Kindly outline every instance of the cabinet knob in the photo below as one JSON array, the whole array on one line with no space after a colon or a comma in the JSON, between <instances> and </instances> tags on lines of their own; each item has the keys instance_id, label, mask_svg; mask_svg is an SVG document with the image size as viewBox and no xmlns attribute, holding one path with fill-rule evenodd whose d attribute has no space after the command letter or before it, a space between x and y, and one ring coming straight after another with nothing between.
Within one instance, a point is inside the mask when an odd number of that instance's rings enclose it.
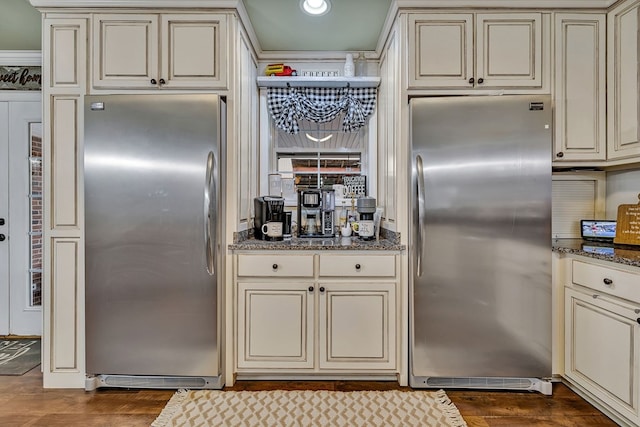
<instances>
[{"instance_id":1,"label":"cabinet knob","mask_svg":"<svg viewBox=\"0 0 640 427\"><path fill-rule=\"evenodd\" d=\"M557 157L562 158L564 155L564 153L562 152L558 152L556 155Z\"/></svg>"},{"instance_id":2,"label":"cabinet knob","mask_svg":"<svg viewBox=\"0 0 640 427\"><path fill-rule=\"evenodd\" d=\"M151 78L153 79L150 80L150 82L152 85L156 85L157 83L156 79Z\"/></svg>"},{"instance_id":3,"label":"cabinet knob","mask_svg":"<svg viewBox=\"0 0 640 427\"><path fill-rule=\"evenodd\" d=\"M604 277L603 282L606 286L611 286L613 284L613 280L608 278L605 278Z\"/></svg>"},{"instance_id":4,"label":"cabinet knob","mask_svg":"<svg viewBox=\"0 0 640 427\"><path fill-rule=\"evenodd\" d=\"M325 290L325 288L324 287L320 287L319 290L320 292L324 292Z\"/></svg>"},{"instance_id":5,"label":"cabinet knob","mask_svg":"<svg viewBox=\"0 0 640 427\"><path fill-rule=\"evenodd\" d=\"M640 324L640 318L637 318L637 323Z\"/></svg>"},{"instance_id":6,"label":"cabinet knob","mask_svg":"<svg viewBox=\"0 0 640 427\"><path fill-rule=\"evenodd\" d=\"M277 270L278 268L278 264L275 264L275 262L272 266L273 270Z\"/></svg>"},{"instance_id":7,"label":"cabinet knob","mask_svg":"<svg viewBox=\"0 0 640 427\"><path fill-rule=\"evenodd\" d=\"M360 264L356 264L355 267L356 270L360 270L361 269L361 265Z\"/></svg>"},{"instance_id":8,"label":"cabinet knob","mask_svg":"<svg viewBox=\"0 0 640 427\"><path fill-rule=\"evenodd\" d=\"M472 77L468 80L469 84L473 84L475 81L476 80Z\"/></svg>"},{"instance_id":9,"label":"cabinet knob","mask_svg":"<svg viewBox=\"0 0 640 427\"><path fill-rule=\"evenodd\" d=\"M159 84L162 85L166 84L166 82L162 77L159 81Z\"/></svg>"},{"instance_id":10,"label":"cabinet knob","mask_svg":"<svg viewBox=\"0 0 640 427\"><path fill-rule=\"evenodd\" d=\"M313 286L309 286L308 289L309 292L313 292L314 291L314 287Z\"/></svg>"},{"instance_id":11,"label":"cabinet knob","mask_svg":"<svg viewBox=\"0 0 640 427\"><path fill-rule=\"evenodd\" d=\"M484 79L483 78L479 78L478 80L478 84L482 84L484 81Z\"/></svg>"},{"instance_id":12,"label":"cabinet knob","mask_svg":"<svg viewBox=\"0 0 640 427\"><path fill-rule=\"evenodd\" d=\"M0 234L0 241L5 241L6 237L4 234Z\"/></svg>"},{"instance_id":13,"label":"cabinet knob","mask_svg":"<svg viewBox=\"0 0 640 427\"><path fill-rule=\"evenodd\" d=\"M5 220L4 218L0 218L0 226L5 225Z\"/></svg>"}]
</instances>

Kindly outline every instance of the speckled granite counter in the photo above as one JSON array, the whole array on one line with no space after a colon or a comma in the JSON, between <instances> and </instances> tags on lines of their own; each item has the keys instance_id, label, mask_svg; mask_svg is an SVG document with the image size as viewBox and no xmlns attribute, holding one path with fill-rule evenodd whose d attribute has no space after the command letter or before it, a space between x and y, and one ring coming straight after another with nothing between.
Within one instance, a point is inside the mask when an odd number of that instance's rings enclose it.
<instances>
[{"instance_id":1,"label":"speckled granite counter","mask_svg":"<svg viewBox=\"0 0 640 427\"><path fill-rule=\"evenodd\" d=\"M343 238L293 238L289 240L277 241L265 241L253 239L248 239L229 245L228 249L232 251L261 250L353 250L376 251L402 251L406 249L405 245L400 244L384 239L368 241L362 240L356 237L351 237Z\"/></svg>"},{"instance_id":2,"label":"speckled granite counter","mask_svg":"<svg viewBox=\"0 0 640 427\"><path fill-rule=\"evenodd\" d=\"M640 246L625 246L594 242L588 242L581 239L556 239L552 241L552 250L555 252L579 255L632 266L636 267L640 267Z\"/></svg>"}]
</instances>

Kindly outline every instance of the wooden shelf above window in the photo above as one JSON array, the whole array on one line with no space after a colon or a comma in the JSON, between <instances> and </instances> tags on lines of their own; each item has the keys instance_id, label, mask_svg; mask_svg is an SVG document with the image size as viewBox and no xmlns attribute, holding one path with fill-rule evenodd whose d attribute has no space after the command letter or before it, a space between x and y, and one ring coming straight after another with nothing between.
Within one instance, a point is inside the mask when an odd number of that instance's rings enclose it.
<instances>
[{"instance_id":1,"label":"wooden shelf above window","mask_svg":"<svg viewBox=\"0 0 640 427\"><path fill-rule=\"evenodd\" d=\"M267 76L258 76L257 81L258 87L310 87L337 88L349 86L356 88L374 88L379 86L380 82L380 77L317 77L301 76L289 77Z\"/></svg>"}]
</instances>

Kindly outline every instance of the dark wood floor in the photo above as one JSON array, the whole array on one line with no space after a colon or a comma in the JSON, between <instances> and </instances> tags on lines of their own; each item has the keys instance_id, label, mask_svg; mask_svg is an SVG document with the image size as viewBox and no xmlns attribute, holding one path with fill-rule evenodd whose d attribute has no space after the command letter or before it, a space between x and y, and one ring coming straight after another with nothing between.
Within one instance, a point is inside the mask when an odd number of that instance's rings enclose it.
<instances>
[{"instance_id":1,"label":"dark wood floor","mask_svg":"<svg viewBox=\"0 0 640 427\"><path fill-rule=\"evenodd\" d=\"M39 367L22 376L0 376L0 427L27 426L102 426L125 427L149 426L161 411L173 393L172 391L146 390L102 389L92 392L76 389L43 389ZM458 408L470 427L497 426L574 426L578 427L605 426L617 425L562 384L554 384L554 393L552 397L526 392L495 392L447 391L448 395ZM346 391L363 390L402 389L396 383L330 381L317 382L237 382L230 390L301 389L322 389Z\"/></svg>"}]
</instances>

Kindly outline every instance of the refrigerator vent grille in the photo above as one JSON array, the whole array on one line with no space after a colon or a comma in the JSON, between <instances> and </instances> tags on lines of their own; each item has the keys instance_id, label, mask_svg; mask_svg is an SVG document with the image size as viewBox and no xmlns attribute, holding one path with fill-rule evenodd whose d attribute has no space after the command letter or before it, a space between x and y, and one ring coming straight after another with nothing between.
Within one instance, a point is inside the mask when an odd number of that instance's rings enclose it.
<instances>
[{"instance_id":1,"label":"refrigerator vent grille","mask_svg":"<svg viewBox=\"0 0 640 427\"><path fill-rule=\"evenodd\" d=\"M510 378L488 377L430 377L424 382L431 387L456 388L500 389L532 389L533 383L530 379L524 378Z\"/></svg>"},{"instance_id":2,"label":"refrigerator vent grille","mask_svg":"<svg viewBox=\"0 0 640 427\"><path fill-rule=\"evenodd\" d=\"M108 375L107 375L100 376L101 386L106 387L146 388L161 389L175 389L186 388L201 389L207 387L207 382L205 378L201 377L167 377L145 376Z\"/></svg>"}]
</instances>

